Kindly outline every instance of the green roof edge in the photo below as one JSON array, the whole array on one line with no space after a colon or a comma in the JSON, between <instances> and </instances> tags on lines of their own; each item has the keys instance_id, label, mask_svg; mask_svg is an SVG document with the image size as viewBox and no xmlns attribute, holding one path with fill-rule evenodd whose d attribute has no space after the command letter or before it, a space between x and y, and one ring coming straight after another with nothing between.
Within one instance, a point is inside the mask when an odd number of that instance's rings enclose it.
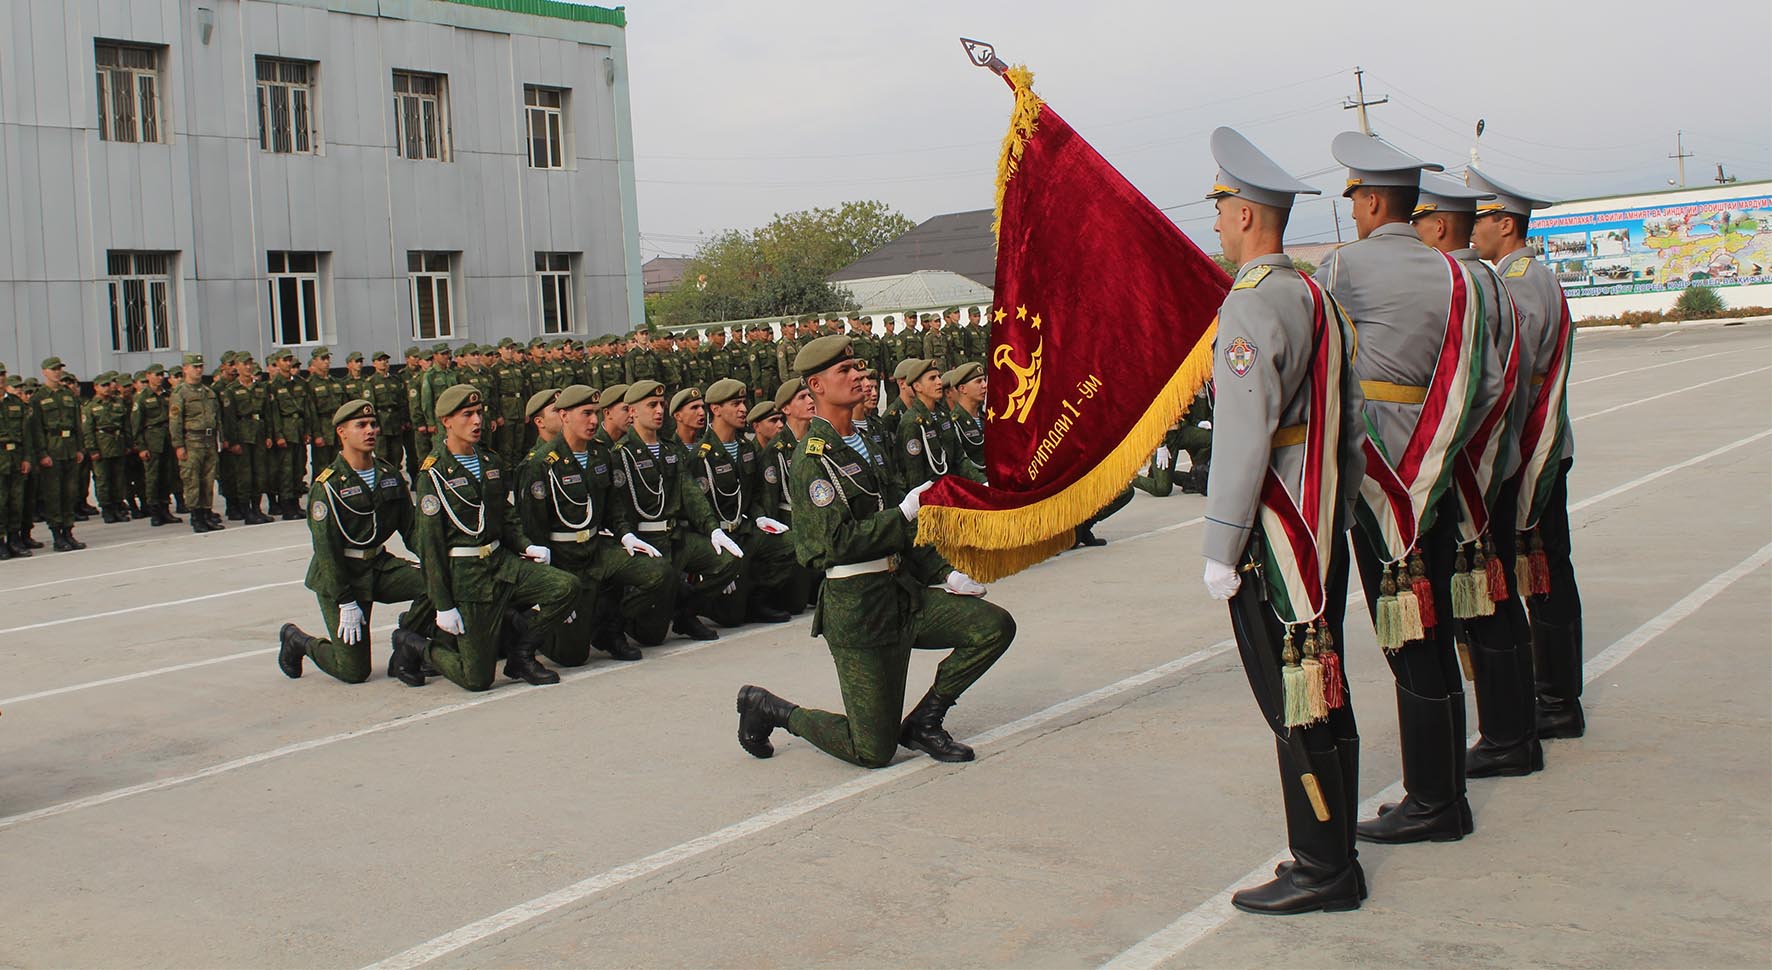
<instances>
[{"instance_id":1,"label":"green roof edge","mask_svg":"<svg viewBox=\"0 0 1772 970\"><path fill-rule=\"evenodd\" d=\"M622 28L626 26L625 7L608 8L565 2L561 0L441 0L446 2L523 14L607 25Z\"/></svg>"}]
</instances>

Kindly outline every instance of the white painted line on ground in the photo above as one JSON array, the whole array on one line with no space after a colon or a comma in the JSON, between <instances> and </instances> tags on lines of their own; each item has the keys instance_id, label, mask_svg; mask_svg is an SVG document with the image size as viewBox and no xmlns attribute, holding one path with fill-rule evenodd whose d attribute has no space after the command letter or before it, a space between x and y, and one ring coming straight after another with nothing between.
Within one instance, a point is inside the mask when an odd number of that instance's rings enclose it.
<instances>
[{"instance_id":1,"label":"white painted line on ground","mask_svg":"<svg viewBox=\"0 0 1772 970\"><path fill-rule=\"evenodd\" d=\"M1104 970L1149 970L1168 962L1231 919L1236 912L1229 902L1234 892L1271 880L1275 865L1290 858L1288 850L1282 850L1177 920L1101 965ZM1650 642L1699 609L1741 579L1772 562L1772 544L1767 544L1733 567L1717 575L1584 663L1584 684L1599 679ZM1403 794L1400 780L1361 802L1361 816L1373 815L1384 801L1395 800Z\"/></svg>"},{"instance_id":2,"label":"white painted line on ground","mask_svg":"<svg viewBox=\"0 0 1772 970\"><path fill-rule=\"evenodd\" d=\"M1632 374L1703 360L1720 356L1738 355L1739 351L1732 350L1689 357L1681 357L1677 359L1660 363L1637 367L1569 382L1567 386L1572 387Z\"/></svg>"},{"instance_id":3,"label":"white painted line on ground","mask_svg":"<svg viewBox=\"0 0 1772 970\"><path fill-rule=\"evenodd\" d=\"M942 765L919 755L749 817L728 826L517 905L372 964L370 970L402 970L417 967L569 905L859 795ZM1235 641L1225 640L1188 655L1054 705L967 739L974 747L992 744L1053 722L1096 703L1133 690L1229 652Z\"/></svg>"},{"instance_id":4,"label":"white painted line on ground","mask_svg":"<svg viewBox=\"0 0 1772 970\"><path fill-rule=\"evenodd\" d=\"M1631 401L1572 418L1570 423L1575 423L1655 401L1660 399L1743 377L1772 370L1772 364L1684 387Z\"/></svg>"},{"instance_id":5,"label":"white painted line on ground","mask_svg":"<svg viewBox=\"0 0 1772 970\"><path fill-rule=\"evenodd\" d=\"M1772 436L1772 430L1767 430L1730 443L1684 461L1667 466L1569 505L1568 512L1573 514L1590 506L1602 503L1650 482Z\"/></svg>"},{"instance_id":6,"label":"white painted line on ground","mask_svg":"<svg viewBox=\"0 0 1772 970\"><path fill-rule=\"evenodd\" d=\"M166 569L227 559L262 555L273 552L311 548L311 543L303 543L270 547L223 555L194 558L172 562L160 563L64 578L4 589L0 589L0 595L4 595L68 583L84 582L137 572Z\"/></svg>"},{"instance_id":7,"label":"white painted line on ground","mask_svg":"<svg viewBox=\"0 0 1772 970\"><path fill-rule=\"evenodd\" d=\"M165 608L283 587L303 585L304 580L291 580L282 582L263 584L180 599L52 620L1 629L0 634L10 634Z\"/></svg>"}]
</instances>

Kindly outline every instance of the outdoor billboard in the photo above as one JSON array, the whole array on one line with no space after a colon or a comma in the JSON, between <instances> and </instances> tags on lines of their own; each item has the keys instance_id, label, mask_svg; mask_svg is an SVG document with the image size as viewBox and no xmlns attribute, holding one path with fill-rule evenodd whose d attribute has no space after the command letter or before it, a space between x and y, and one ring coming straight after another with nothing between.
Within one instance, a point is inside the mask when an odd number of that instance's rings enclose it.
<instances>
[{"instance_id":1,"label":"outdoor billboard","mask_svg":"<svg viewBox=\"0 0 1772 970\"><path fill-rule=\"evenodd\" d=\"M1679 291L1695 284L1722 286L1772 283L1772 193L1763 182L1735 195L1727 189L1706 190L1703 198L1680 198L1672 193L1565 205L1534 214L1527 238L1535 254L1554 270L1570 298ZM1621 208L1593 208L1606 202Z\"/></svg>"}]
</instances>

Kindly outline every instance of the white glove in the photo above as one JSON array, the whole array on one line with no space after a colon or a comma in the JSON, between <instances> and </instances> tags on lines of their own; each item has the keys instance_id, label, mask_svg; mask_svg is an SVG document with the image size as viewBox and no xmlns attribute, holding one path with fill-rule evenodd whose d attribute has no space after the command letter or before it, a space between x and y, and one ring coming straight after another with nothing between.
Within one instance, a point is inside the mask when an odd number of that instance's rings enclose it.
<instances>
[{"instance_id":1,"label":"white glove","mask_svg":"<svg viewBox=\"0 0 1772 970\"><path fill-rule=\"evenodd\" d=\"M710 534L710 540L716 552L725 552L736 558L743 558L744 554L741 548L721 529L717 528Z\"/></svg>"},{"instance_id":2,"label":"white glove","mask_svg":"<svg viewBox=\"0 0 1772 970\"><path fill-rule=\"evenodd\" d=\"M535 545L528 545L523 554L524 558L546 565L551 563L551 550L545 546Z\"/></svg>"},{"instance_id":3,"label":"white glove","mask_svg":"<svg viewBox=\"0 0 1772 970\"><path fill-rule=\"evenodd\" d=\"M945 591L958 595L967 596L981 596L985 594L986 588L961 571L953 570L948 575L942 587Z\"/></svg>"},{"instance_id":4,"label":"white glove","mask_svg":"<svg viewBox=\"0 0 1772 970\"><path fill-rule=\"evenodd\" d=\"M910 490L899 504L899 509L907 521L914 522L920 509L920 497L922 493L932 486L934 481L921 484Z\"/></svg>"},{"instance_id":5,"label":"white glove","mask_svg":"<svg viewBox=\"0 0 1772 970\"><path fill-rule=\"evenodd\" d=\"M1204 430L1212 430L1213 425L1211 420L1202 420L1198 425L1198 427Z\"/></svg>"},{"instance_id":6,"label":"white glove","mask_svg":"<svg viewBox=\"0 0 1772 970\"><path fill-rule=\"evenodd\" d=\"M1155 456L1155 468L1165 468L1171 465L1171 454L1166 446L1160 446L1156 449Z\"/></svg>"},{"instance_id":7,"label":"white glove","mask_svg":"<svg viewBox=\"0 0 1772 970\"><path fill-rule=\"evenodd\" d=\"M436 624L439 629L449 634L459 636L465 632L465 625L459 610L454 608L444 611L438 611L436 615Z\"/></svg>"},{"instance_id":8,"label":"white glove","mask_svg":"<svg viewBox=\"0 0 1772 970\"><path fill-rule=\"evenodd\" d=\"M759 516L754 520L759 528L769 535L779 535L790 531L788 526L772 518Z\"/></svg>"},{"instance_id":9,"label":"white glove","mask_svg":"<svg viewBox=\"0 0 1772 970\"><path fill-rule=\"evenodd\" d=\"M1240 576L1234 567L1209 558L1206 561L1203 580L1211 597L1221 601L1228 601L1238 592L1241 582Z\"/></svg>"},{"instance_id":10,"label":"white glove","mask_svg":"<svg viewBox=\"0 0 1772 970\"><path fill-rule=\"evenodd\" d=\"M340 605L338 615L337 632L340 639L347 644L358 644L363 638L365 619L362 609L355 601Z\"/></svg>"},{"instance_id":11,"label":"white glove","mask_svg":"<svg viewBox=\"0 0 1772 970\"><path fill-rule=\"evenodd\" d=\"M658 549L629 532L623 534L620 541L623 549L631 557L637 554L643 554L652 558L662 558L662 554Z\"/></svg>"}]
</instances>

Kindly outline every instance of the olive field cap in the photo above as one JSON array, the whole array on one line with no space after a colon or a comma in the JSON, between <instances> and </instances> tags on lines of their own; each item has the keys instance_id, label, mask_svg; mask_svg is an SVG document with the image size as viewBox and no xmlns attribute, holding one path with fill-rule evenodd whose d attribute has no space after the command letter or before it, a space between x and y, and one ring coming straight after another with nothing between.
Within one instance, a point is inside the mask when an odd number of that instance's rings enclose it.
<instances>
[{"instance_id":1,"label":"olive field cap","mask_svg":"<svg viewBox=\"0 0 1772 970\"><path fill-rule=\"evenodd\" d=\"M1421 171L1443 172L1443 166L1424 161L1382 141L1375 136L1353 131L1339 133L1332 141L1331 154L1335 161L1348 169L1344 196L1349 196L1356 188L1387 187L1419 188Z\"/></svg>"},{"instance_id":2,"label":"olive field cap","mask_svg":"<svg viewBox=\"0 0 1772 970\"><path fill-rule=\"evenodd\" d=\"M1211 136L1210 149L1218 168L1213 186L1206 199L1234 197L1253 203L1286 209L1292 206L1297 194L1321 194L1319 190L1293 177L1240 133L1229 127L1218 127Z\"/></svg>"},{"instance_id":3,"label":"olive field cap","mask_svg":"<svg viewBox=\"0 0 1772 970\"><path fill-rule=\"evenodd\" d=\"M786 406L805 388L805 381L800 378L793 378L781 385L773 398L774 406L785 411Z\"/></svg>"},{"instance_id":4,"label":"olive field cap","mask_svg":"<svg viewBox=\"0 0 1772 970\"><path fill-rule=\"evenodd\" d=\"M1443 175L1427 174L1422 176L1418 201L1411 218L1436 213L1457 213L1474 214L1479 200L1494 199L1494 194L1481 189L1472 188L1461 182Z\"/></svg>"},{"instance_id":5,"label":"olive field cap","mask_svg":"<svg viewBox=\"0 0 1772 970\"><path fill-rule=\"evenodd\" d=\"M663 397L664 387L660 382L648 379L643 379L629 386L623 398L624 403L631 405L636 404L653 397Z\"/></svg>"},{"instance_id":6,"label":"olive field cap","mask_svg":"<svg viewBox=\"0 0 1772 970\"><path fill-rule=\"evenodd\" d=\"M44 358L41 365L41 369L46 370L52 370L64 367L64 364L61 358L54 356Z\"/></svg>"},{"instance_id":7,"label":"olive field cap","mask_svg":"<svg viewBox=\"0 0 1772 970\"><path fill-rule=\"evenodd\" d=\"M364 360L364 355L360 352L351 352L347 357L347 363L352 362L360 362Z\"/></svg>"},{"instance_id":8,"label":"olive field cap","mask_svg":"<svg viewBox=\"0 0 1772 970\"><path fill-rule=\"evenodd\" d=\"M333 416L333 427L337 427L349 421L359 418L372 418L377 417L373 404L368 400L357 399L345 403L336 410Z\"/></svg>"},{"instance_id":9,"label":"olive field cap","mask_svg":"<svg viewBox=\"0 0 1772 970\"><path fill-rule=\"evenodd\" d=\"M189 365L202 366L204 362L203 354L197 353L188 353L183 356L183 365Z\"/></svg>"},{"instance_id":10,"label":"olive field cap","mask_svg":"<svg viewBox=\"0 0 1772 970\"><path fill-rule=\"evenodd\" d=\"M436 417L440 419L453 415L468 407L482 404L482 397L478 389L469 384L456 384L444 390L437 400L434 409Z\"/></svg>"},{"instance_id":11,"label":"olive field cap","mask_svg":"<svg viewBox=\"0 0 1772 970\"><path fill-rule=\"evenodd\" d=\"M405 349L404 354L405 357L417 357L421 356L421 351L419 347L415 345Z\"/></svg>"},{"instance_id":12,"label":"olive field cap","mask_svg":"<svg viewBox=\"0 0 1772 970\"><path fill-rule=\"evenodd\" d=\"M572 384L561 390L555 400L555 407L559 410L564 411L589 405L594 406L598 403L598 393L596 389L590 386L582 384Z\"/></svg>"},{"instance_id":13,"label":"olive field cap","mask_svg":"<svg viewBox=\"0 0 1772 970\"><path fill-rule=\"evenodd\" d=\"M371 358L372 360L391 360L391 355L385 351L376 351Z\"/></svg>"},{"instance_id":14,"label":"olive field cap","mask_svg":"<svg viewBox=\"0 0 1772 970\"><path fill-rule=\"evenodd\" d=\"M165 370L164 365L157 363L153 363L144 369L143 374L164 374Z\"/></svg>"},{"instance_id":15,"label":"olive field cap","mask_svg":"<svg viewBox=\"0 0 1772 970\"><path fill-rule=\"evenodd\" d=\"M606 407L625 403L625 395L630 386L624 383L618 383L611 385L603 390L599 398L602 405Z\"/></svg>"},{"instance_id":16,"label":"olive field cap","mask_svg":"<svg viewBox=\"0 0 1772 970\"><path fill-rule=\"evenodd\" d=\"M544 388L529 396L524 409L525 419L532 420L548 406L555 401L560 393L559 389L553 388Z\"/></svg>"},{"instance_id":17,"label":"olive field cap","mask_svg":"<svg viewBox=\"0 0 1772 970\"><path fill-rule=\"evenodd\" d=\"M1467 179L1470 187L1490 192L1495 196L1494 201L1477 205L1477 213L1504 212L1529 218L1532 210L1549 207L1551 203L1502 184L1474 166L1467 169Z\"/></svg>"},{"instance_id":18,"label":"olive field cap","mask_svg":"<svg viewBox=\"0 0 1772 970\"><path fill-rule=\"evenodd\" d=\"M748 423L753 426L768 419L781 417L773 401L763 401L748 410Z\"/></svg>"},{"instance_id":19,"label":"olive field cap","mask_svg":"<svg viewBox=\"0 0 1772 970\"><path fill-rule=\"evenodd\" d=\"M983 366L976 362L967 362L951 369L943 375L944 382L953 387L957 387L963 384L985 376Z\"/></svg>"},{"instance_id":20,"label":"olive field cap","mask_svg":"<svg viewBox=\"0 0 1772 970\"><path fill-rule=\"evenodd\" d=\"M812 376L855 356L851 338L840 334L832 334L813 339L798 351L793 362L794 369L802 378Z\"/></svg>"},{"instance_id":21,"label":"olive field cap","mask_svg":"<svg viewBox=\"0 0 1772 970\"><path fill-rule=\"evenodd\" d=\"M678 391L672 397L669 404L669 411L673 414L689 404L702 400L702 393L700 389L693 387L686 387Z\"/></svg>"},{"instance_id":22,"label":"olive field cap","mask_svg":"<svg viewBox=\"0 0 1772 970\"><path fill-rule=\"evenodd\" d=\"M705 402L710 405L722 404L737 399L742 399L747 388L744 383L732 378L722 378L709 386L705 394Z\"/></svg>"}]
</instances>

